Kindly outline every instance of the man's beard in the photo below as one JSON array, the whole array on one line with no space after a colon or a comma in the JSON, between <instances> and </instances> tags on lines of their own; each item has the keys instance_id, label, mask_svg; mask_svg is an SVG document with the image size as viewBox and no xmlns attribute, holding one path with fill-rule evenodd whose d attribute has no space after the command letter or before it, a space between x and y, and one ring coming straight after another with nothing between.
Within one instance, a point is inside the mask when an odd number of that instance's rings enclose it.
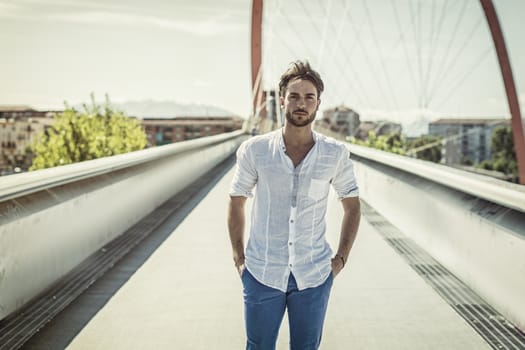
<instances>
[{"instance_id":1,"label":"man's beard","mask_svg":"<svg viewBox=\"0 0 525 350\"><path fill-rule=\"evenodd\" d=\"M307 126L312 123L315 119L316 113L316 111L306 117L302 120L298 120L294 119L291 112L286 112L285 116L287 121L291 124L297 127L303 127Z\"/></svg>"}]
</instances>

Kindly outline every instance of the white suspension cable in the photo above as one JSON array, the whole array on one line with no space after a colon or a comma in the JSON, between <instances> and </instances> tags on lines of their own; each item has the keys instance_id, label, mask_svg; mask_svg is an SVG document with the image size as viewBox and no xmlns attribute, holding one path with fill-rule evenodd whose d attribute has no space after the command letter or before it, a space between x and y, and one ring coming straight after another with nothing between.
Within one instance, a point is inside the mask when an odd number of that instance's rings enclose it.
<instances>
[{"instance_id":1,"label":"white suspension cable","mask_svg":"<svg viewBox=\"0 0 525 350\"><path fill-rule=\"evenodd\" d=\"M370 105L370 101L369 98L364 88L358 73L355 70L351 60L352 55L348 53L347 48L348 46L343 43L339 44L341 41L342 29L347 22L346 18L348 11L350 8L349 1L342 0L345 6L342 17L341 24L334 43L331 54L336 64L342 67L343 74L338 74L334 83L336 89L340 81L345 77L345 84L352 88L354 94L361 104L363 104L363 99L360 94L365 94L365 98ZM337 58L345 56L346 61L339 65ZM348 68L351 72L351 76L348 75ZM354 42L354 48L357 43L356 39ZM355 51L351 47L350 52ZM358 85L356 89L354 82ZM363 28L363 26L359 26L359 28Z\"/></svg>"},{"instance_id":2,"label":"white suspension cable","mask_svg":"<svg viewBox=\"0 0 525 350\"><path fill-rule=\"evenodd\" d=\"M353 30L358 43L365 57L365 60L368 66L380 93L380 94L384 101L388 102L388 100L384 92L379 79L372 64L372 60L371 60L365 45L363 43L361 39L361 36L356 34L358 31L356 27L355 21L353 20L352 16L349 12L348 15L349 20L350 18L350 23L352 24L352 28Z\"/></svg>"},{"instance_id":3,"label":"white suspension cable","mask_svg":"<svg viewBox=\"0 0 525 350\"><path fill-rule=\"evenodd\" d=\"M309 57L315 58L315 54L310 47L304 40L304 39L299 32L295 26L295 25L294 21L291 20L287 17L289 16L282 16L287 18L288 23L292 29L295 34L295 35L299 40L303 46L308 52ZM297 57L298 55L294 56Z\"/></svg>"},{"instance_id":4,"label":"white suspension cable","mask_svg":"<svg viewBox=\"0 0 525 350\"><path fill-rule=\"evenodd\" d=\"M328 6L326 10L325 11L325 19L321 41L317 58L317 64L319 68L323 67L323 59L325 50L324 48L329 25L330 14L331 12L333 0L329 0ZM324 0L320 0L320 6L324 9L322 5L323 1Z\"/></svg>"},{"instance_id":5,"label":"white suspension cable","mask_svg":"<svg viewBox=\"0 0 525 350\"><path fill-rule=\"evenodd\" d=\"M472 40L473 36L478 29L479 29L482 22L483 22L483 19L480 15L480 17L475 25L470 32L463 44L454 57L451 64L447 69L439 80L437 85L436 86L436 90L442 85L445 80L451 73L457 62L461 54L470 42Z\"/></svg>"},{"instance_id":6,"label":"white suspension cable","mask_svg":"<svg viewBox=\"0 0 525 350\"><path fill-rule=\"evenodd\" d=\"M264 15L268 13L269 6L263 6L263 30L262 51L263 55L262 60L262 67L264 67L263 71L266 71L266 67L272 67L269 61L272 56L268 54L274 50L273 40L275 37L273 22L275 21L275 16ZM272 68L268 69L268 74L271 75L271 69ZM267 74L263 74L263 86L264 84L264 76Z\"/></svg>"},{"instance_id":7,"label":"white suspension cable","mask_svg":"<svg viewBox=\"0 0 525 350\"><path fill-rule=\"evenodd\" d=\"M371 91L382 99L385 108L400 114L399 93L393 85L401 72L405 80L409 78L419 109L426 109L432 105L434 109L440 109L452 98L490 53L490 49L484 50L466 70L458 71L457 67L466 50L469 50L482 22L482 17L471 28L466 28L464 19L469 7L469 1L431 0L405 0L408 11L401 17L399 0L390 0L391 8L399 36L394 32L387 47L380 39L382 34L369 0L361 0L362 16L356 21L358 14L348 1L320 1L315 5L308 1L300 0L296 3L288 1L275 0L275 5L268 14L265 24L267 31L263 61L270 65L275 64L279 58L276 52L298 58L306 58L316 65L317 69L326 71L325 80L329 82L330 93L326 98L331 104L335 97L344 102L352 95L352 104L368 108L380 105L371 98ZM391 70L392 65L385 55L388 50L405 58L404 72ZM292 7L299 12L300 19L291 11ZM340 67L333 74L328 67ZM445 93L438 93L443 86L448 86ZM367 81L373 85L365 89ZM305 26L303 20L309 21ZM446 46L446 51L440 50Z\"/></svg>"},{"instance_id":8,"label":"white suspension cable","mask_svg":"<svg viewBox=\"0 0 525 350\"><path fill-rule=\"evenodd\" d=\"M399 113L399 105L398 105L394 90L392 86L391 80L385 65L385 60L381 46L378 41L373 20L368 6L366 0L362 0L365 9L365 13L369 23L370 23L372 36L376 49L379 54L379 58L384 76L385 76L387 85L394 107L395 111Z\"/></svg>"},{"instance_id":9,"label":"white suspension cable","mask_svg":"<svg viewBox=\"0 0 525 350\"><path fill-rule=\"evenodd\" d=\"M431 50L433 43L434 32L435 22L435 18L434 14L435 10L436 0L431 0L432 2L430 13L429 37L424 51L428 54L426 56L424 53L423 57L427 56L425 58L426 63L423 68L422 77L422 106L425 111L428 106L426 102L427 100L428 88L426 82L428 67L430 67L430 63L432 56L429 51ZM423 29L420 30L423 32ZM427 49L430 48L430 50Z\"/></svg>"},{"instance_id":10,"label":"white suspension cable","mask_svg":"<svg viewBox=\"0 0 525 350\"><path fill-rule=\"evenodd\" d=\"M472 65L469 65L470 69L466 72L458 79L456 79L456 82L453 86L451 83L452 89L447 90L447 94L441 101L437 106L438 109L442 107L450 98L450 97L454 95L456 91L474 71L479 68L482 62L488 57L490 53L494 52L494 48L490 45L478 58Z\"/></svg>"},{"instance_id":11,"label":"white suspension cable","mask_svg":"<svg viewBox=\"0 0 525 350\"><path fill-rule=\"evenodd\" d=\"M445 0L441 9L441 13L440 17L438 21L437 28L435 35L431 36L430 43L430 50L426 73L424 77L424 82L423 82L425 89L425 94L424 107L427 108L431 98L430 93L430 89L429 85L433 64L435 62L434 58L437 46L436 43L440 35L443 24L444 23L445 15L448 5L449 0ZM434 24L431 26L434 27Z\"/></svg>"},{"instance_id":12,"label":"white suspension cable","mask_svg":"<svg viewBox=\"0 0 525 350\"><path fill-rule=\"evenodd\" d=\"M415 46L416 54L417 70L418 74L417 85L418 109L422 107L422 71L421 52L420 48L421 48L419 36L420 36L420 4L418 1L418 11L415 15L411 0L409 0L409 10L411 19L412 29L414 37Z\"/></svg>"},{"instance_id":13,"label":"white suspension cable","mask_svg":"<svg viewBox=\"0 0 525 350\"><path fill-rule=\"evenodd\" d=\"M448 59L449 55L452 50L452 44L454 43L457 36L458 29L461 22L465 13L469 0L464 0L458 17L456 21L452 31L452 35L449 41L445 50L444 51L441 63L438 67L440 67L436 71L436 79L433 83L429 83L430 87L430 96L434 96L435 93L440 82L439 78L441 77L444 72L446 72ZM427 102L430 103L430 101Z\"/></svg>"},{"instance_id":14,"label":"white suspension cable","mask_svg":"<svg viewBox=\"0 0 525 350\"><path fill-rule=\"evenodd\" d=\"M402 28L398 13L396 0L391 0L391 4L394 10L395 20L399 31L402 44L403 50L407 64L408 69L410 78L412 83L411 85L414 90L414 96L418 95L416 81L414 75L414 70L411 64L412 61L409 56L405 38L404 32Z\"/></svg>"}]
</instances>

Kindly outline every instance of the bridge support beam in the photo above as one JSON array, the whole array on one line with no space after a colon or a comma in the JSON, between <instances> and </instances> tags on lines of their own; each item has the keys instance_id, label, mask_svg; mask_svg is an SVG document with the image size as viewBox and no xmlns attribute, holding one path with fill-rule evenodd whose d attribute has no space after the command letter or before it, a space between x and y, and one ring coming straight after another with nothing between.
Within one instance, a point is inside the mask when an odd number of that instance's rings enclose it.
<instances>
[{"instance_id":1,"label":"bridge support beam","mask_svg":"<svg viewBox=\"0 0 525 350\"><path fill-rule=\"evenodd\" d=\"M480 0L481 5L485 14L493 39L503 79L507 97L509 108L511 115L511 121L515 150L518 166L518 175L520 184L525 185L525 138L519 103L513 77L512 69L508 55L505 42L499 21L492 0Z\"/></svg>"},{"instance_id":2,"label":"bridge support beam","mask_svg":"<svg viewBox=\"0 0 525 350\"><path fill-rule=\"evenodd\" d=\"M263 0L252 0L252 11L251 34L251 64L252 86L253 108L253 116L265 117L261 113L264 108L264 96L262 88L262 70L261 66L262 60L262 28L263 6Z\"/></svg>"}]
</instances>

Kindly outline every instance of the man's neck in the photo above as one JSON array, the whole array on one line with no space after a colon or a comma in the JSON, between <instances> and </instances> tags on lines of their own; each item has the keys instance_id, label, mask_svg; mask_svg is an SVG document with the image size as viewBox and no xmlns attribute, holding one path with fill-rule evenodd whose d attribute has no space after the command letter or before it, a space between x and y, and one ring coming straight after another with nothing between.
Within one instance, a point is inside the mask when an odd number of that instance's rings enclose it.
<instances>
[{"instance_id":1,"label":"man's neck","mask_svg":"<svg viewBox=\"0 0 525 350\"><path fill-rule=\"evenodd\" d=\"M285 123L283 130L283 135L286 145L294 147L310 145L314 142L313 133L311 128L311 124L307 126L302 127L298 127Z\"/></svg>"}]
</instances>

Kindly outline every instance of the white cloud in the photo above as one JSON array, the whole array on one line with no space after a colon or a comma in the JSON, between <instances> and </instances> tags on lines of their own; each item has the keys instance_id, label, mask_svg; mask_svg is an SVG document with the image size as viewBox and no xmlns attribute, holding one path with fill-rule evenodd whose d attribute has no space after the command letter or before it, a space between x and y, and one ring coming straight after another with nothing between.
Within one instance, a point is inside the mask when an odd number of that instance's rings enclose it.
<instances>
[{"instance_id":1,"label":"white cloud","mask_svg":"<svg viewBox=\"0 0 525 350\"><path fill-rule=\"evenodd\" d=\"M3 2L0 2L0 17L15 17L21 12L22 8L22 7L16 4Z\"/></svg>"},{"instance_id":2,"label":"white cloud","mask_svg":"<svg viewBox=\"0 0 525 350\"><path fill-rule=\"evenodd\" d=\"M22 20L31 21L47 20L74 23L82 23L102 25L145 26L179 31L200 36L214 36L242 30L241 24L231 17L235 14L230 12L214 13L209 13L205 16L178 18L145 13L146 9L137 7L89 3L85 2L73 2L61 0L51 0L35 1L29 0L15 5L0 1L0 17L15 17Z\"/></svg>"},{"instance_id":3,"label":"white cloud","mask_svg":"<svg viewBox=\"0 0 525 350\"><path fill-rule=\"evenodd\" d=\"M67 13L51 15L52 19L69 22L112 25L116 24L133 26L142 25L176 30L203 36L214 36L229 32L235 31L240 28L237 24L229 22L225 15L216 18L197 21L184 20L167 18L157 16L131 13L119 13L108 11L91 11L79 13Z\"/></svg>"},{"instance_id":4,"label":"white cloud","mask_svg":"<svg viewBox=\"0 0 525 350\"><path fill-rule=\"evenodd\" d=\"M209 87L213 85L211 82L198 79L194 81L193 81L192 85L196 87Z\"/></svg>"}]
</instances>

